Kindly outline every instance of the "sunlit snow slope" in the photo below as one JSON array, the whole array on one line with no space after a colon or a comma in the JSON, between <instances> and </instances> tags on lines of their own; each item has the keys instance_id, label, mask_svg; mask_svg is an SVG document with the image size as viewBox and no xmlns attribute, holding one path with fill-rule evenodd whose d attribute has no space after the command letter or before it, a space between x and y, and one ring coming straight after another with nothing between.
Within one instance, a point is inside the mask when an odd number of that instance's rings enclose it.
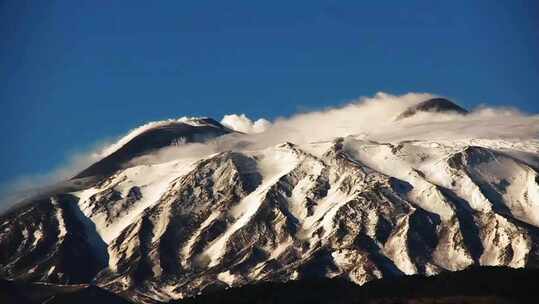
<instances>
[{"instance_id":1,"label":"sunlit snow slope","mask_svg":"<svg viewBox=\"0 0 539 304\"><path fill-rule=\"evenodd\" d=\"M539 141L514 139L418 140L379 142L351 135L326 141L296 145L288 142L262 149L219 152L201 157L183 157L116 169L88 188L60 194L14 209L0 217L0 274L7 278L66 283L91 282L140 302L164 301L196 294L208 288L222 288L269 280L280 281L313 277L344 277L360 285L375 278L418 273L431 275L446 270L455 271L473 265L503 265L513 267L537 267L539 255L539 174L536 166L539 153Z\"/></svg>"}]
</instances>

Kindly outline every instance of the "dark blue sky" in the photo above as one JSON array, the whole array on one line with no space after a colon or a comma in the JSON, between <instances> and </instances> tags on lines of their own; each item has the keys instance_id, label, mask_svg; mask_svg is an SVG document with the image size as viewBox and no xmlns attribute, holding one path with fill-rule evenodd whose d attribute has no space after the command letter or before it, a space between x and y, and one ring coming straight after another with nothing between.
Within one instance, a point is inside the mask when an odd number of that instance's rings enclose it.
<instances>
[{"instance_id":1,"label":"dark blue sky","mask_svg":"<svg viewBox=\"0 0 539 304\"><path fill-rule=\"evenodd\" d=\"M468 108L480 103L515 106L527 112L539 113L539 1L533 1L188 1L42 1L0 0L0 102L1 118L0 184L20 175L46 172L62 164L69 154L86 149L103 139L119 135L146 121L182 116L203 115L219 119L226 113L244 113L253 118L287 116L299 111L341 104L349 99L382 91L395 94L410 92L430 92L450 97Z\"/></svg>"}]
</instances>

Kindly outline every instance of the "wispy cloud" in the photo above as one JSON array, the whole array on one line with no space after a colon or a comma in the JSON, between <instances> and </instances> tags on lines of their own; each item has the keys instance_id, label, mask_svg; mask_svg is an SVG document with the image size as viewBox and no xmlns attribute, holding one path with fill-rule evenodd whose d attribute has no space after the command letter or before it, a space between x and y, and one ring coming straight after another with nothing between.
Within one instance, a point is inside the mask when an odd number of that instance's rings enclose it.
<instances>
[{"instance_id":1,"label":"wispy cloud","mask_svg":"<svg viewBox=\"0 0 539 304\"><path fill-rule=\"evenodd\" d=\"M71 179L75 174L102 158L100 153L107 147L111 145L100 143L87 151L74 153L68 157L64 164L49 172L44 173L19 176L12 181L5 184L0 184L0 211L8 207L13 204L46 190L50 187L64 180Z\"/></svg>"},{"instance_id":2,"label":"wispy cloud","mask_svg":"<svg viewBox=\"0 0 539 304\"><path fill-rule=\"evenodd\" d=\"M398 96L385 93L378 93L372 97L364 97L351 101L344 106L299 114L286 118L278 118L271 122L265 119L252 120L243 114L235 114L225 115L221 121L223 125L243 133L223 136L203 144L191 144L167 147L134 160L131 164L157 163L185 157L202 157L213 153L231 150L260 149L288 141L298 144L320 141L351 135L357 135L374 140L381 141L421 140L483 138L539 139L539 115L528 115L511 108L495 108L484 105L472 110L470 114L465 116L448 113L421 113L399 121L394 120L397 116L410 106L436 96L426 93L411 93ZM3 187L2 197L13 197L21 193L29 193L50 184L72 176L93 162L111 153L139 134L153 127L176 121L183 121L190 118L182 118L148 123L131 131L114 143L88 152L75 155L56 171L46 174L22 177Z\"/></svg>"},{"instance_id":3,"label":"wispy cloud","mask_svg":"<svg viewBox=\"0 0 539 304\"><path fill-rule=\"evenodd\" d=\"M288 141L298 144L320 141L351 135L358 135L375 141L428 140L452 140L474 138L517 138L526 139L539 137L539 116L527 115L511 108L497 108L482 106L472 110L470 114L465 116L454 113L420 113L402 120L394 119L410 106L436 96L425 93L411 93L398 96L385 93L379 93L372 97L359 98L341 107L299 114L288 118L277 119L267 126L264 132L239 135L224 136L210 141L204 144L192 144L176 147L168 147L154 153L135 160L135 164L170 161L176 158L189 157L198 157L229 150L260 149Z\"/></svg>"}]
</instances>

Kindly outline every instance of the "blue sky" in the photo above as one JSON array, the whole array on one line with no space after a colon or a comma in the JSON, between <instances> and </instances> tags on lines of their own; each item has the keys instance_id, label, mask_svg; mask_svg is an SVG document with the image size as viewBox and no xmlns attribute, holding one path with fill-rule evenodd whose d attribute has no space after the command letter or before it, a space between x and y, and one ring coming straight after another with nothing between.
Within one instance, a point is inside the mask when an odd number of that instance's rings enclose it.
<instances>
[{"instance_id":1,"label":"blue sky","mask_svg":"<svg viewBox=\"0 0 539 304\"><path fill-rule=\"evenodd\" d=\"M0 2L0 103L2 135L0 139L0 184L19 176L46 172L61 165L69 155L89 148L102 140L117 136L146 121L183 116L209 116L219 119L226 113L244 113L253 118L287 116L297 112L342 104L348 100L380 91L396 94L408 92L429 92L450 97L465 107L473 107L481 103L515 106L526 112L539 113L539 1L235 1L36 1L8 0Z\"/></svg>"}]
</instances>

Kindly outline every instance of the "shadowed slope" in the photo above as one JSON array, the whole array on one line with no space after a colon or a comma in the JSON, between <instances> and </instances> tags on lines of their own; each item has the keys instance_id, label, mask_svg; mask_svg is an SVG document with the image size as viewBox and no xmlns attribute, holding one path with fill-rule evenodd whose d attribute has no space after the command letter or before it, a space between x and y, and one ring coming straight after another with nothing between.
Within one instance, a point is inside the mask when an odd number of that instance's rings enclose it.
<instances>
[{"instance_id":1,"label":"shadowed slope","mask_svg":"<svg viewBox=\"0 0 539 304\"><path fill-rule=\"evenodd\" d=\"M74 179L82 178L92 176L107 176L120 169L128 162L136 157L164 147L172 145L180 141L184 143L191 143L202 142L232 132L232 131L214 120L206 118L197 120L200 125L193 125L186 123L176 122L162 126L152 128L142 133L134 138L117 150L99 161L95 163L75 176Z\"/></svg>"},{"instance_id":2,"label":"shadowed slope","mask_svg":"<svg viewBox=\"0 0 539 304\"><path fill-rule=\"evenodd\" d=\"M428 100L424 101L409 108L399 115L395 120L400 120L414 115L419 112L430 112L439 113L452 112L464 115L469 113L467 110L459 106L451 101L444 98L433 98Z\"/></svg>"}]
</instances>

